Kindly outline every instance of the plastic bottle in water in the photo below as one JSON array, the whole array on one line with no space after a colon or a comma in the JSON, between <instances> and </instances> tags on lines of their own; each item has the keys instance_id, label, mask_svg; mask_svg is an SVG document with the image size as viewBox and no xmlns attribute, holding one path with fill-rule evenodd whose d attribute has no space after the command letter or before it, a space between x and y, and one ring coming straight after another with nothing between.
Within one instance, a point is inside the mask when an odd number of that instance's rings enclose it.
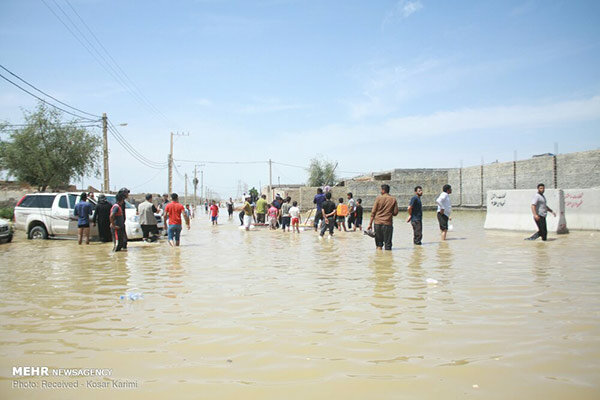
<instances>
[{"instance_id":1,"label":"plastic bottle in water","mask_svg":"<svg viewBox=\"0 0 600 400\"><path fill-rule=\"evenodd\" d=\"M131 292L127 292L125 295L121 295L120 298L121 300L128 299L132 301L138 300L143 298L143 295L140 293Z\"/></svg>"}]
</instances>

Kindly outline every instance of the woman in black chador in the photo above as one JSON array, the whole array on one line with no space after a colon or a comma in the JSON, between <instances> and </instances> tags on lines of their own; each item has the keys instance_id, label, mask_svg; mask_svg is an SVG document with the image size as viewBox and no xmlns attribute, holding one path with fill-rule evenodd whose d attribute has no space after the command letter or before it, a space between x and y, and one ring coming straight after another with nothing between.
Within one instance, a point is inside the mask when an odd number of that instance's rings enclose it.
<instances>
[{"instance_id":1,"label":"woman in black chador","mask_svg":"<svg viewBox=\"0 0 600 400\"><path fill-rule=\"evenodd\" d=\"M105 195L102 194L98 196L98 201L93 217L92 221L95 225L97 223L98 227L99 237L102 242L111 242L112 240L110 226L110 211L112 206L106 199Z\"/></svg>"}]
</instances>

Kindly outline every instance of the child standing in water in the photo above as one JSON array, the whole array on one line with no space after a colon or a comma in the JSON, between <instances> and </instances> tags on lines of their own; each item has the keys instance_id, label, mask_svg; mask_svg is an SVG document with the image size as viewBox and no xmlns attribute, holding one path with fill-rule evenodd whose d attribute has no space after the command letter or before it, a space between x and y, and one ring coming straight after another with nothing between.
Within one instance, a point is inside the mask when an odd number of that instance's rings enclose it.
<instances>
[{"instance_id":1,"label":"child standing in water","mask_svg":"<svg viewBox=\"0 0 600 400\"><path fill-rule=\"evenodd\" d=\"M343 203L344 198L339 198L339 203L337 207L336 214L337 216L338 230L342 231L341 230L342 226L345 232L347 231L345 223L346 216L348 215L348 207L347 205Z\"/></svg>"},{"instance_id":2,"label":"child standing in water","mask_svg":"<svg viewBox=\"0 0 600 400\"><path fill-rule=\"evenodd\" d=\"M300 209L296 206L298 205L297 201L292 202L292 206L289 210L289 214L291 218L291 221L292 231L294 231L294 227L297 233L299 233L299 225L301 217L300 216Z\"/></svg>"},{"instance_id":3,"label":"child standing in water","mask_svg":"<svg viewBox=\"0 0 600 400\"><path fill-rule=\"evenodd\" d=\"M354 228L354 232L357 228L362 231L362 224L363 214L362 199L359 198L358 200L357 198L356 213Z\"/></svg>"},{"instance_id":4,"label":"child standing in water","mask_svg":"<svg viewBox=\"0 0 600 400\"><path fill-rule=\"evenodd\" d=\"M211 218L212 225L217 225L218 216L219 212L219 209L214 200L212 201L212 205L210 206Z\"/></svg>"},{"instance_id":5,"label":"child standing in water","mask_svg":"<svg viewBox=\"0 0 600 400\"><path fill-rule=\"evenodd\" d=\"M268 209L269 223L269 230L273 230L277 229L278 215L279 210L274 206L274 205L271 204L267 205Z\"/></svg>"}]
</instances>

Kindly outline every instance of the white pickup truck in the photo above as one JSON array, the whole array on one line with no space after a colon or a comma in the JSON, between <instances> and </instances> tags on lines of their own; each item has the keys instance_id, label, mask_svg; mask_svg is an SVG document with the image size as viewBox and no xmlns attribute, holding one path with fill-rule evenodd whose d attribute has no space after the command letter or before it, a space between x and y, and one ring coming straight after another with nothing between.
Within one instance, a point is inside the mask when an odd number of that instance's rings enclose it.
<instances>
[{"instance_id":1,"label":"white pickup truck","mask_svg":"<svg viewBox=\"0 0 600 400\"><path fill-rule=\"evenodd\" d=\"M15 224L15 229L24 231L29 239L45 239L49 237L77 236L77 218L74 214L74 207L80 199L80 193L36 193L26 195L18 202L14 210ZM142 232L135 206L126 201L125 220L128 239L142 239ZM91 237L98 237L97 226L91 228ZM114 203L114 195L107 194L107 199L110 203ZM96 204L95 199L87 199L95 210Z\"/></svg>"}]
</instances>

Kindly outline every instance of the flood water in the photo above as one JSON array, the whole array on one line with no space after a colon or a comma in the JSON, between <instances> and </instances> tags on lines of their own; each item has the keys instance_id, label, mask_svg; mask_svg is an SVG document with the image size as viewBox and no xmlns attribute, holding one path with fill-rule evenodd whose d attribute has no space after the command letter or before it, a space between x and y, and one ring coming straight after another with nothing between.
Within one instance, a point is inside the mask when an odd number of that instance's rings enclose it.
<instances>
[{"instance_id":1,"label":"flood water","mask_svg":"<svg viewBox=\"0 0 600 400\"><path fill-rule=\"evenodd\" d=\"M484 212L455 212L448 242L440 243L434 213L425 213L423 247L413 248L410 225L398 216L395 221L393 252L376 251L373 240L359 233L336 232L334 238L320 240L312 230L296 234L261 230L246 232L238 229L239 221L221 217L221 225L212 228L204 215L192 220L192 230L183 232L181 248L171 249L164 240L156 244L130 243L128 253L111 254L111 244L78 245L72 240L29 241L18 231L14 243L0 245L0 399L40 398L225 399L411 399L482 398L599 399L600 391L600 232L576 232L551 238L547 243L523 241L524 232L483 231ZM55 377L13 377L14 366L46 366L50 368L110 368L110 375L75 378ZM78 389L40 388L42 380L78 382ZM87 388L86 383L136 382L137 388ZM141 292L144 298L134 301L119 298L127 292ZM38 388L17 388L14 382L33 382Z\"/></svg>"}]
</instances>

